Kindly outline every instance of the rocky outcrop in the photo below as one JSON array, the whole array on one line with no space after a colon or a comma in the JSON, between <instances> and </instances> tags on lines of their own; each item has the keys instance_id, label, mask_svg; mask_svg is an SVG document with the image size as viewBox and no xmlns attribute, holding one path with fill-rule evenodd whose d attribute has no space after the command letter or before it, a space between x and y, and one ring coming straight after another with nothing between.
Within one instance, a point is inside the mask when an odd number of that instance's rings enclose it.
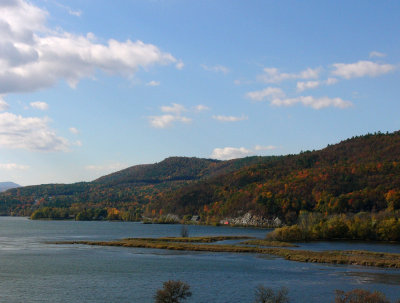
<instances>
[{"instance_id":1,"label":"rocky outcrop","mask_svg":"<svg viewBox=\"0 0 400 303\"><path fill-rule=\"evenodd\" d=\"M260 216L254 215L249 212L248 212L242 216L237 217L233 218L226 218L220 221L220 224L225 225L233 225L250 226L265 227L269 227L273 228L282 226L282 222L278 217L272 218L265 218Z\"/></svg>"}]
</instances>

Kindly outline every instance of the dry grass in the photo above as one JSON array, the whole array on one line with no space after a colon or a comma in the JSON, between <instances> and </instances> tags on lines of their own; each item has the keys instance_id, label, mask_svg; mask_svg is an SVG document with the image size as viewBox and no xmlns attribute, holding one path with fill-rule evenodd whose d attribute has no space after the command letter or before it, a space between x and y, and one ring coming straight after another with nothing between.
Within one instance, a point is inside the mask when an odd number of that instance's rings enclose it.
<instances>
[{"instance_id":1,"label":"dry grass","mask_svg":"<svg viewBox=\"0 0 400 303\"><path fill-rule=\"evenodd\" d=\"M250 245L262 246L273 247L297 247L299 246L291 243L278 241L269 240L265 240L251 239L253 240L248 240L241 242L241 244Z\"/></svg>"},{"instance_id":2,"label":"dry grass","mask_svg":"<svg viewBox=\"0 0 400 303\"><path fill-rule=\"evenodd\" d=\"M391 268L400 268L400 254L363 251L319 251L319 252L303 250L295 250L284 248L267 248L232 245L214 244L200 244L209 238L219 242L222 238L212 237L200 237L198 238L135 238L112 241L71 241L53 242L53 244L80 244L87 245L110 246L132 247L175 250L190 251L224 252L237 253L248 253L265 254L279 256L291 261L321 263L358 265ZM222 237L223 240L232 239L232 237ZM235 237L238 239L243 237Z\"/></svg>"}]
</instances>

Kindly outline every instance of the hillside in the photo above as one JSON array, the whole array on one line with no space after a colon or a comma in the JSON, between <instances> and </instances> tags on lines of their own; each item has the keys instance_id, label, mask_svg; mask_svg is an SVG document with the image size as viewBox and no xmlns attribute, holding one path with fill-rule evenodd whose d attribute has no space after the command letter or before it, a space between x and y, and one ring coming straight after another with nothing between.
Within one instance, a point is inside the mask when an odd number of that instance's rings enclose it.
<instances>
[{"instance_id":1,"label":"hillside","mask_svg":"<svg viewBox=\"0 0 400 303\"><path fill-rule=\"evenodd\" d=\"M372 212L384 210L395 211L400 209L400 131L388 134L371 134L351 138L317 151L307 151L299 154L276 157L251 157L226 161L219 161L208 159L177 157L168 158L158 163L134 166L89 182L70 184L52 184L11 189L0 195L0 214L10 214L29 215L38 208L49 207L65 210L62 216L75 216L80 213L95 209L108 210L107 217L117 219L138 219L143 215L147 217L158 217L170 213L181 216L200 215L203 221L216 222L223 218L237 217L249 212L264 218L278 217L286 223L294 222L302 211L317 212L325 214ZM89 218L100 217L105 215L90 213Z\"/></svg>"},{"instance_id":2,"label":"hillside","mask_svg":"<svg viewBox=\"0 0 400 303\"><path fill-rule=\"evenodd\" d=\"M167 193L157 198L150 206L158 212L184 214L196 213L215 222L220 218L240 216L249 211L264 217L272 217L277 216L288 222L294 222L300 211L316 211L329 214L368 211L378 211L386 209L395 210L400 208L400 132L389 134L378 134L355 137L325 148L319 151L310 151L299 154L282 157L270 162L257 164L237 170L231 173L218 176Z\"/></svg>"},{"instance_id":3,"label":"hillside","mask_svg":"<svg viewBox=\"0 0 400 303\"><path fill-rule=\"evenodd\" d=\"M4 193L0 194L0 214L15 214L28 215L35 209L46 206L67 208L74 205L78 208L131 207L137 208L142 205L147 204L158 194L184 186L199 180L222 174L231 172L245 166L270 160L275 157L250 157L227 161L181 157L170 157L158 163L133 166L128 168L102 177L91 182L82 182L71 184L48 184L33 186L21 187L17 189L11 189Z\"/></svg>"}]
</instances>

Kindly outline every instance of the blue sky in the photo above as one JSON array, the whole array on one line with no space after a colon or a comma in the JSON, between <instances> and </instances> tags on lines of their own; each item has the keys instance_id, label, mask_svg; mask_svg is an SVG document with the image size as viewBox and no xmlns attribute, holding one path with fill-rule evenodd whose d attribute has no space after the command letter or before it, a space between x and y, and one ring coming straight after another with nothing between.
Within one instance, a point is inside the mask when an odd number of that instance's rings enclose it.
<instances>
[{"instance_id":1,"label":"blue sky","mask_svg":"<svg viewBox=\"0 0 400 303\"><path fill-rule=\"evenodd\" d=\"M278 155L322 148L350 137L376 131L391 132L400 129L399 79L400 57L400 1L240 1L136 0L124 1L82 0L5 0L0 3L0 181L13 181L23 185L88 181L108 173L137 164L158 162L169 156L192 156L205 158L228 159L252 155Z\"/></svg>"}]
</instances>

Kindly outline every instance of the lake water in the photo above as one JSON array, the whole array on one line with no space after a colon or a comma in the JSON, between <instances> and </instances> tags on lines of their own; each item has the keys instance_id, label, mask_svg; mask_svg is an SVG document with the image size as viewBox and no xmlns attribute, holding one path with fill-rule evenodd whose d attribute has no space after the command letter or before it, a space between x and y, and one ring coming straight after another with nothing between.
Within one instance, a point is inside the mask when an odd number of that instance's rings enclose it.
<instances>
[{"instance_id":1,"label":"lake water","mask_svg":"<svg viewBox=\"0 0 400 303\"><path fill-rule=\"evenodd\" d=\"M287 261L280 258L249 254L167 251L163 250L113 247L98 247L78 245L52 245L44 242L59 240L105 240L135 237L180 236L181 225L154 225L124 222L31 221L25 218L0 217L0 302L145 302L154 302L153 297L157 289L161 288L164 281L171 280L182 280L190 284L193 295L187 302L249 303L254 301L254 288L261 284L272 288L287 287L292 302L307 303L333 302L335 289L348 290L358 288L383 291L391 300L400 298L400 270L379 269L356 266L340 266ZM319 250L330 249L366 249L380 251L400 252L400 245L335 242L301 244L302 248ZM188 226L190 236L219 235L246 235L264 238L267 230L203 226Z\"/></svg>"}]
</instances>

